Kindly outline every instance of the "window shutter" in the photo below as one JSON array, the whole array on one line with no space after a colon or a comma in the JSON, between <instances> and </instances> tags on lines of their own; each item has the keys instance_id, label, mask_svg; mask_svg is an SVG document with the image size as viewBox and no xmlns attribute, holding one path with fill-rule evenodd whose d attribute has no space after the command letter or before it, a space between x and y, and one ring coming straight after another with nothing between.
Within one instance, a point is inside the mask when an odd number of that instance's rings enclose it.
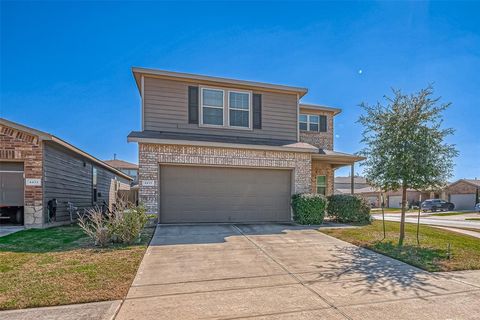
<instances>
[{"instance_id":1,"label":"window shutter","mask_svg":"<svg viewBox=\"0 0 480 320\"><path fill-rule=\"evenodd\" d=\"M320 119L320 132L327 132L327 118L328 117L321 115L319 121Z\"/></svg>"},{"instance_id":2,"label":"window shutter","mask_svg":"<svg viewBox=\"0 0 480 320\"><path fill-rule=\"evenodd\" d=\"M189 86L188 89L188 123L193 124L198 124L199 122L199 87Z\"/></svg>"},{"instance_id":3,"label":"window shutter","mask_svg":"<svg viewBox=\"0 0 480 320\"><path fill-rule=\"evenodd\" d=\"M262 98L261 94L253 94L253 98L252 96L253 102L253 128L256 129L261 129L262 127Z\"/></svg>"}]
</instances>

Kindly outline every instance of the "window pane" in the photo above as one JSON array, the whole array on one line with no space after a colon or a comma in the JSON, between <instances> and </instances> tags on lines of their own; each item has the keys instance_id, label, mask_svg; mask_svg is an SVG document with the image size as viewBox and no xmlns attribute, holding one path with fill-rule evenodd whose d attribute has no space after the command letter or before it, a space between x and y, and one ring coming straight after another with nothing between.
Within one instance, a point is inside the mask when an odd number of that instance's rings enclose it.
<instances>
[{"instance_id":1,"label":"window pane","mask_svg":"<svg viewBox=\"0 0 480 320\"><path fill-rule=\"evenodd\" d=\"M203 107L203 124L219 125L223 125L223 109L215 108Z\"/></svg>"},{"instance_id":2,"label":"window pane","mask_svg":"<svg viewBox=\"0 0 480 320\"><path fill-rule=\"evenodd\" d=\"M310 115L310 119L309 119L311 124L317 124L318 126L319 122L319 116L315 115Z\"/></svg>"},{"instance_id":3,"label":"window pane","mask_svg":"<svg viewBox=\"0 0 480 320\"><path fill-rule=\"evenodd\" d=\"M223 107L223 91L204 89L203 90L203 105L212 106Z\"/></svg>"},{"instance_id":4,"label":"window pane","mask_svg":"<svg viewBox=\"0 0 480 320\"><path fill-rule=\"evenodd\" d=\"M317 186L320 186L325 187L326 185L326 176L317 176Z\"/></svg>"},{"instance_id":5,"label":"window pane","mask_svg":"<svg viewBox=\"0 0 480 320\"><path fill-rule=\"evenodd\" d=\"M326 194L326 188L324 187L317 187L317 194L327 195Z\"/></svg>"},{"instance_id":6,"label":"window pane","mask_svg":"<svg viewBox=\"0 0 480 320\"><path fill-rule=\"evenodd\" d=\"M242 93L230 92L229 96L230 100L230 107L232 108L249 110L249 95L245 93Z\"/></svg>"},{"instance_id":7,"label":"window pane","mask_svg":"<svg viewBox=\"0 0 480 320\"><path fill-rule=\"evenodd\" d=\"M300 115L299 118L299 122L307 122L308 117L306 116L308 115Z\"/></svg>"},{"instance_id":8,"label":"window pane","mask_svg":"<svg viewBox=\"0 0 480 320\"><path fill-rule=\"evenodd\" d=\"M234 110L230 110L230 126L247 127L248 129L249 125L249 112L247 111Z\"/></svg>"},{"instance_id":9,"label":"window pane","mask_svg":"<svg viewBox=\"0 0 480 320\"><path fill-rule=\"evenodd\" d=\"M307 129L307 123L304 123L300 122L299 125L300 130L302 130L306 131Z\"/></svg>"},{"instance_id":10,"label":"window pane","mask_svg":"<svg viewBox=\"0 0 480 320\"><path fill-rule=\"evenodd\" d=\"M310 125L309 130L312 131L319 131L319 125L317 124L310 123Z\"/></svg>"}]
</instances>

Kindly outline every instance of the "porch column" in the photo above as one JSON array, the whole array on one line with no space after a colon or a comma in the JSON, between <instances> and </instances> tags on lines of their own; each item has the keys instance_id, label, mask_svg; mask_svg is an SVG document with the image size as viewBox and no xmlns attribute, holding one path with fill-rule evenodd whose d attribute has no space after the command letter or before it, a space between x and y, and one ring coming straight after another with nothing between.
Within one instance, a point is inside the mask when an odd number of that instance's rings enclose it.
<instances>
[{"instance_id":1,"label":"porch column","mask_svg":"<svg viewBox=\"0 0 480 320\"><path fill-rule=\"evenodd\" d=\"M351 195L354 195L354 164L352 164L351 167Z\"/></svg>"}]
</instances>

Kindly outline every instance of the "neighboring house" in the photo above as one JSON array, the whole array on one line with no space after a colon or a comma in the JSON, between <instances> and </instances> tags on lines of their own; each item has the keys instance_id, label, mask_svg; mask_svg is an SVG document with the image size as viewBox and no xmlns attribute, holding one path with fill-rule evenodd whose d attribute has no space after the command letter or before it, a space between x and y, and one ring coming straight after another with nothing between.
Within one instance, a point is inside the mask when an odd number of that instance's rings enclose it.
<instances>
[{"instance_id":1,"label":"neighboring house","mask_svg":"<svg viewBox=\"0 0 480 320\"><path fill-rule=\"evenodd\" d=\"M338 189L345 190L349 189L348 193L351 193L352 180L352 176L338 176L334 178L334 186L335 192L336 194L344 192L341 192L337 191ZM354 181L354 190L355 190L366 188L370 186L367 182L365 177L359 176L354 176L353 183Z\"/></svg>"},{"instance_id":2,"label":"neighboring house","mask_svg":"<svg viewBox=\"0 0 480 320\"><path fill-rule=\"evenodd\" d=\"M444 199L455 204L455 210L473 210L474 207L477 201L479 201L480 185L480 180L476 179L461 179L455 182L454 182L449 185L444 189L445 195Z\"/></svg>"},{"instance_id":3,"label":"neighboring house","mask_svg":"<svg viewBox=\"0 0 480 320\"><path fill-rule=\"evenodd\" d=\"M334 169L352 164L364 158L334 151L333 121L340 109L300 103L300 99L308 92L304 88L140 68L133 68L133 74L141 97L142 131L130 132L127 141L139 143L139 196L150 214L158 214L158 222L163 223L291 221L290 199L292 194L310 192L325 194L334 194Z\"/></svg>"},{"instance_id":4,"label":"neighboring house","mask_svg":"<svg viewBox=\"0 0 480 320\"><path fill-rule=\"evenodd\" d=\"M354 194L358 195L366 199L369 204L373 207L380 207L382 199L382 193L376 189L370 186L354 190ZM417 191L413 189L407 189L407 201L409 207L413 206L417 206L420 202L430 198L438 198L440 194L428 191L423 192ZM384 199L385 207L390 208L401 208L402 196L402 190L396 191L388 191L384 193ZM350 188L346 189L336 189L337 194L350 194Z\"/></svg>"},{"instance_id":5,"label":"neighboring house","mask_svg":"<svg viewBox=\"0 0 480 320\"><path fill-rule=\"evenodd\" d=\"M137 184L138 182L138 165L136 164L121 160L116 159L115 155L113 160L104 160L104 162L129 176L133 179L132 184Z\"/></svg>"},{"instance_id":6,"label":"neighboring house","mask_svg":"<svg viewBox=\"0 0 480 320\"><path fill-rule=\"evenodd\" d=\"M89 208L95 205L113 205L118 189L128 189L131 181L130 177L72 145L50 134L0 118L0 184L1 188L0 197L0 223L23 224L27 227L45 227L53 224L70 222L70 213L67 208L67 203L70 202L79 209ZM57 200L56 221L49 221L48 208L48 202L53 199Z\"/></svg>"}]
</instances>

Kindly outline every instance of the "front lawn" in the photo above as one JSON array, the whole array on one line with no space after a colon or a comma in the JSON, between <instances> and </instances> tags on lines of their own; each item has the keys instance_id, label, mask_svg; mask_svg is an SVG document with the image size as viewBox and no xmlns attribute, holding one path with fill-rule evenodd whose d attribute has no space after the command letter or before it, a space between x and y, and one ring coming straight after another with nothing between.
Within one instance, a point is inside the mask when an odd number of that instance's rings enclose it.
<instances>
[{"instance_id":1,"label":"front lawn","mask_svg":"<svg viewBox=\"0 0 480 320\"><path fill-rule=\"evenodd\" d=\"M404 246L400 248L397 246L400 226L399 222L386 222L387 237L382 241L383 235L382 222L377 220L370 225L357 228L339 229L323 229L321 232L362 247L370 249L429 271L446 271L480 269L480 239L473 237L431 227L423 225L420 226L420 246L417 245L416 234L416 224L406 224L406 235ZM448 244L450 244L451 255L450 260L448 257Z\"/></svg>"},{"instance_id":2,"label":"front lawn","mask_svg":"<svg viewBox=\"0 0 480 320\"><path fill-rule=\"evenodd\" d=\"M132 281L153 233L153 228L145 229L142 235L140 243L128 246L124 245L119 245L109 248L97 248L92 245L89 238L76 226L63 226L47 229L32 229L22 231L0 238L0 309L11 309L46 306L118 299L124 298Z\"/></svg>"},{"instance_id":3,"label":"front lawn","mask_svg":"<svg viewBox=\"0 0 480 320\"><path fill-rule=\"evenodd\" d=\"M480 221L480 218L467 218L464 220L476 221Z\"/></svg>"}]
</instances>

